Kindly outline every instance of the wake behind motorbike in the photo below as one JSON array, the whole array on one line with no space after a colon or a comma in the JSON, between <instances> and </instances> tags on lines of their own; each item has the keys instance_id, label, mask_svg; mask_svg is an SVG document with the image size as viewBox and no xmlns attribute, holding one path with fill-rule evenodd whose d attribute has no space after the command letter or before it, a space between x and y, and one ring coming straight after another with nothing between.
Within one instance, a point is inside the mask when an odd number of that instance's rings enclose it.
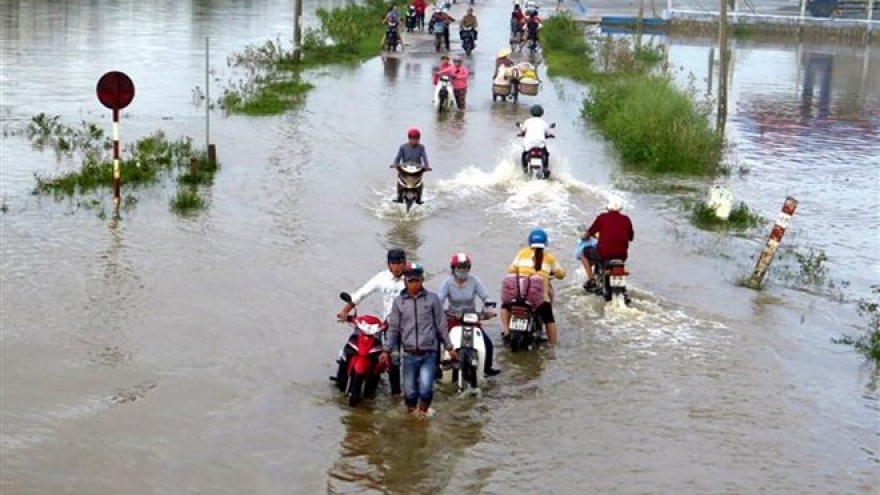
<instances>
[{"instance_id":1,"label":"wake behind motorbike","mask_svg":"<svg viewBox=\"0 0 880 495\"><path fill-rule=\"evenodd\" d=\"M545 159L545 149L542 147L534 147L525 151L525 156L522 163L523 171L531 180L542 180L549 179L551 173L549 169L549 159ZM545 138L551 139L555 138L555 134L545 133ZM517 125L521 130L520 136L522 134L522 124L517 121ZM557 125L553 123L549 126L554 129Z\"/></svg>"},{"instance_id":2,"label":"wake behind motorbike","mask_svg":"<svg viewBox=\"0 0 880 495\"><path fill-rule=\"evenodd\" d=\"M355 314L347 317L347 321L355 330L337 359L338 367L336 375L330 377L338 389L346 394L349 406L354 407L365 397L371 397L375 395L382 373L388 369L387 364L379 363L379 357L383 350L383 344L386 325L378 316L368 314L360 315ZM351 296L344 292L340 294L342 300L348 303L352 302Z\"/></svg>"},{"instance_id":3,"label":"wake behind motorbike","mask_svg":"<svg viewBox=\"0 0 880 495\"><path fill-rule=\"evenodd\" d=\"M456 383L459 392L470 390L474 393L478 393L485 378L484 371L484 365L487 351L483 339L483 330L479 322L490 317L485 310L481 313L473 312L447 312L447 317L457 320L458 324L449 329L450 340L458 353L458 361L451 360L447 350L442 353L440 365L440 373L437 378L440 383ZM486 302L486 309L495 307L495 303Z\"/></svg>"},{"instance_id":4,"label":"wake behind motorbike","mask_svg":"<svg viewBox=\"0 0 880 495\"><path fill-rule=\"evenodd\" d=\"M454 98L453 90L450 77L447 75L442 75L438 77L438 82L435 88L433 100L433 105L439 114L452 109Z\"/></svg>"},{"instance_id":5,"label":"wake behind motorbike","mask_svg":"<svg viewBox=\"0 0 880 495\"><path fill-rule=\"evenodd\" d=\"M463 50L465 51L466 55L470 56L475 47L476 34L474 27L463 27L460 31L460 37L462 45Z\"/></svg>"},{"instance_id":6,"label":"wake behind motorbike","mask_svg":"<svg viewBox=\"0 0 880 495\"><path fill-rule=\"evenodd\" d=\"M430 170L420 163L405 163L398 165L391 165L398 171L397 180L397 188L399 197L401 201L405 206L407 212L409 212L414 204L422 204L423 180L423 173Z\"/></svg>"}]
</instances>

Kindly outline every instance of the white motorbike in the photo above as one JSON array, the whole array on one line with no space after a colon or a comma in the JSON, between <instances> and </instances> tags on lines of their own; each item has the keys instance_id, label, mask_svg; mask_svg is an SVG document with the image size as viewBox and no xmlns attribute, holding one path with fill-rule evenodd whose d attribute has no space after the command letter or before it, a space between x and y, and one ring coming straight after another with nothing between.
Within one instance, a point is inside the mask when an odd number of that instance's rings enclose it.
<instances>
[{"instance_id":1,"label":"white motorbike","mask_svg":"<svg viewBox=\"0 0 880 495\"><path fill-rule=\"evenodd\" d=\"M485 379L484 366L487 351L483 339L483 332L479 322L488 318L485 313L468 312L459 314L451 313L446 314L458 319L461 323L449 329L449 336L453 346L458 352L459 360L453 361L445 350L441 357L439 378L437 378L440 383L448 384L455 383L460 393L469 390L474 394L478 394L481 386ZM496 303L486 303L486 308L494 308Z\"/></svg>"},{"instance_id":2,"label":"white motorbike","mask_svg":"<svg viewBox=\"0 0 880 495\"><path fill-rule=\"evenodd\" d=\"M435 87L433 101L434 108L439 113L452 110L454 95L450 77L447 75L443 75L439 77L438 83Z\"/></svg>"}]
</instances>

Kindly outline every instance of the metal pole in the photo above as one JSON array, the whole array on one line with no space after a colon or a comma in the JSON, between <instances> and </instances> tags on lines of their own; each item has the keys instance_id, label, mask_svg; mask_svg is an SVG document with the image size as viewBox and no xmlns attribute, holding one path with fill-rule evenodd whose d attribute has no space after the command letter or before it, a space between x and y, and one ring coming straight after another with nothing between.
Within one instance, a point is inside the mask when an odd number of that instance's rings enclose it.
<instances>
[{"instance_id":1,"label":"metal pole","mask_svg":"<svg viewBox=\"0 0 880 495\"><path fill-rule=\"evenodd\" d=\"M120 198L121 180L119 157L120 156L119 135L119 109L113 108L112 118L113 122L112 126L113 138L113 195L114 215L118 217L121 202Z\"/></svg>"},{"instance_id":2,"label":"metal pole","mask_svg":"<svg viewBox=\"0 0 880 495\"><path fill-rule=\"evenodd\" d=\"M643 29L644 9L644 0L640 0L638 11L637 21L636 26L636 48L640 48L641 44L642 34Z\"/></svg>"},{"instance_id":3,"label":"metal pole","mask_svg":"<svg viewBox=\"0 0 880 495\"><path fill-rule=\"evenodd\" d=\"M760 288L762 281L786 230L797 207L798 201L794 198L789 196L786 199L772 229L764 248L759 258L753 273L746 285L754 289Z\"/></svg>"},{"instance_id":4,"label":"metal pole","mask_svg":"<svg viewBox=\"0 0 880 495\"><path fill-rule=\"evenodd\" d=\"M302 4L302 0L294 0L294 22L293 37L294 49L293 56L295 62L300 62L302 57L301 48L301 21L303 5Z\"/></svg>"},{"instance_id":5,"label":"metal pole","mask_svg":"<svg viewBox=\"0 0 880 495\"><path fill-rule=\"evenodd\" d=\"M800 24L803 25L805 17L806 6L807 0L800 0L800 14L799 12L800 20Z\"/></svg>"},{"instance_id":6,"label":"metal pole","mask_svg":"<svg viewBox=\"0 0 880 495\"><path fill-rule=\"evenodd\" d=\"M873 15L875 0L869 0L868 4L868 8L867 19L869 23L867 27L869 32L872 30L872 26L870 23L873 19Z\"/></svg>"},{"instance_id":7,"label":"metal pole","mask_svg":"<svg viewBox=\"0 0 880 495\"><path fill-rule=\"evenodd\" d=\"M720 0L719 27L719 60L720 64L719 68L718 87L718 102L716 126L716 132L723 137L727 113L727 79L729 60L728 40L727 5L727 0Z\"/></svg>"},{"instance_id":8,"label":"metal pole","mask_svg":"<svg viewBox=\"0 0 880 495\"><path fill-rule=\"evenodd\" d=\"M206 37L205 46L205 61L206 65L205 78L205 99L206 121L206 151L210 144L210 108L211 104L210 95L210 79L209 44L209 37Z\"/></svg>"}]
</instances>

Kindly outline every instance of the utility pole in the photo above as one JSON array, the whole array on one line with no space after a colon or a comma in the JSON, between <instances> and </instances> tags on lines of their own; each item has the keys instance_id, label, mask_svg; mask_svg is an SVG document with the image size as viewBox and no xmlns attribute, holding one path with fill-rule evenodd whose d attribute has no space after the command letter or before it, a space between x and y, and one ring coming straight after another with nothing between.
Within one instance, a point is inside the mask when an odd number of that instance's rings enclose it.
<instances>
[{"instance_id":1,"label":"utility pole","mask_svg":"<svg viewBox=\"0 0 880 495\"><path fill-rule=\"evenodd\" d=\"M293 54L294 62L299 63L302 57L301 40L301 22L303 5L302 4L302 0L294 0L294 15L293 38L294 49Z\"/></svg>"},{"instance_id":2,"label":"utility pole","mask_svg":"<svg viewBox=\"0 0 880 495\"><path fill-rule=\"evenodd\" d=\"M719 53L720 59L718 87L718 103L717 110L716 131L720 136L724 135L727 113L727 101L728 71L730 54L728 47L728 37L727 0L720 0L719 27Z\"/></svg>"}]
</instances>

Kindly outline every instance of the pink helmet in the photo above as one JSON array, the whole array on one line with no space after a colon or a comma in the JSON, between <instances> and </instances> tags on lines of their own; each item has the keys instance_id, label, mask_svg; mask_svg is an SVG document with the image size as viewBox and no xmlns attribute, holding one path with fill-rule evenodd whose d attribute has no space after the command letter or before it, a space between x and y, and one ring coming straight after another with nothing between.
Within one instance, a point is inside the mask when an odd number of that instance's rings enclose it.
<instances>
[{"instance_id":1,"label":"pink helmet","mask_svg":"<svg viewBox=\"0 0 880 495\"><path fill-rule=\"evenodd\" d=\"M460 267L470 269L472 264L471 260L468 255L462 252L454 254L451 258L450 263L450 268L455 269L453 268Z\"/></svg>"},{"instance_id":2,"label":"pink helmet","mask_svg":"<svg viewBox=\"0 0 880 495\"><path fill-rule=\"evenodd\" d=\"M408 138L420 138L421 133L419 129L414 127L408 130L407 133Z\"/></svg>"}]
</instances>

